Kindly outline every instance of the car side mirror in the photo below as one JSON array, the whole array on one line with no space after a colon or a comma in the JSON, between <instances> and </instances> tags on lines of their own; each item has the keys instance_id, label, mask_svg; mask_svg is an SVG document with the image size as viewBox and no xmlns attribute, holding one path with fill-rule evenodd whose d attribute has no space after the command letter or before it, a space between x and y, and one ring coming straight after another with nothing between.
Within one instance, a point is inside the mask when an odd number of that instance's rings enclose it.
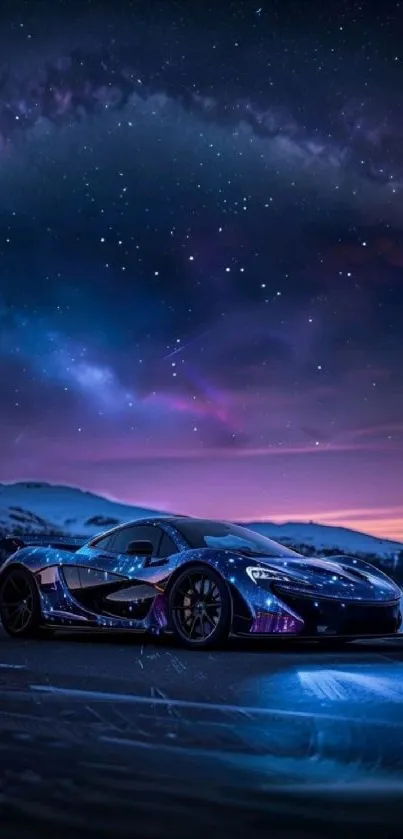
<instances>
[{"instance_id":1,"label":"car side mirror","mask_svg":"<svg viewBox=\"0 0 403 839\"><path fill-rule=\"evenodd\" d=\"M144 540L135 540L128 544L127 553L130 555L143 556L147 557L152 556L153 552L153 545L150 541Z\"/></svg>"}]
</instances>

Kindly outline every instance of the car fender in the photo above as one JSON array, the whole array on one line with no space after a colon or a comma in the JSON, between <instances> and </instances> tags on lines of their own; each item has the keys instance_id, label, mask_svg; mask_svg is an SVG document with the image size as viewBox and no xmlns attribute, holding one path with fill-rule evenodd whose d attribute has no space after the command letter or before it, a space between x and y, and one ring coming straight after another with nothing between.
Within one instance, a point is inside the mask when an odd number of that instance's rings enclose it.
<instances>
[{"instance_id":1,"label":"car fender","mask_svg":"<svg viewBox=\"0 0 403 839\"><path fill-rule=\"evenodd\" d=\"M178 555L178 563L170 576L165 588L166 597L169 598L170 591L175 581L185 569L202 564L210 566L222 578L229 592L231 604L231 620L238 616L242 620L251 620L253 616L248 599L242 592L242 581L236 567L242 565L242 575L244 574L243 567L247 565L247 561L228 550L220 551L205 548L203 549L190 549ZM234 563L234 577L229 576L227 567L230 561ZM252 585L245 574L245 583L247 588Z\"/></svg>"}]
</instances>

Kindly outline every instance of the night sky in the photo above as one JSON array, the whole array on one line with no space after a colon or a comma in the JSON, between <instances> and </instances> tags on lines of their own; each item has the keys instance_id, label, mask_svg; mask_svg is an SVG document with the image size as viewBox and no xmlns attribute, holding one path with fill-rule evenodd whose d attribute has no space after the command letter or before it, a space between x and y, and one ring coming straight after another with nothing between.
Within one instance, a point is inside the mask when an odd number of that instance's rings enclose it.
<instances>
[{"instance_id":1,"label":"night sky","mask_svg":"<svg viewBox=\"0 0 403 839\"><path fill-rule=\"evenodd\" d=\"M0 13L0 481L35 479L75 485L127 501L177 512L241 519L316 519L403 539L403 3L397 2L214 2L56 2L12 0Z\"/></svg>"}]
</instances>

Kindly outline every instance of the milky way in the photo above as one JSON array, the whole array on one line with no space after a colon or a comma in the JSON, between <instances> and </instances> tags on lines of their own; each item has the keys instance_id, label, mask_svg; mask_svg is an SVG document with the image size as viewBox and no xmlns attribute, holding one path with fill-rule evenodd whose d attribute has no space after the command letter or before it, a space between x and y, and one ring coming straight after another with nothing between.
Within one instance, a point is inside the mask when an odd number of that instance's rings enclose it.
<instances>
[{"instance_id":1,"label":"milky way","mask_svg":"<svg viewBox=\"0 0 403 839\"><path fill-rule=\"evenodd\" d=\"M403 13L398 4L386 4L381 22L355 2L338 4L319 16L314 3L305 21L291 5L226 3L216 11L180 3L150 4L148 19L135 4L120 4L115 19L103 4L59 5L50 34L46 2L40 2L36 14L11 12L0 38L13 44L13 57L0 74L0 371L2 480L37 478L76 484L132 501L178 511L239 518L300 516L350 523L392 536L403 535L403 495L399 464L403 451L403 291L401 61L397 32Z\"/></svg>"}]
</instances>

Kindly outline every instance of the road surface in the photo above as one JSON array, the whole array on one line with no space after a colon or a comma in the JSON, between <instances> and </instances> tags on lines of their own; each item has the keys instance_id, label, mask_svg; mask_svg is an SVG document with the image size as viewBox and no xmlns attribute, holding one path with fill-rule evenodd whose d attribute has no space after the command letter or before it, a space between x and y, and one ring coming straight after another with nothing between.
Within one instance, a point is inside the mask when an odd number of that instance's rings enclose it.
<instances>
[{"instance_id":1,"label":"road surface","mask_svg":"<svg viewBox=\"0 0 403 839\"><path fill-rule=\"evenodd\" d=\"M403 836L403 641L355 643L341 651L278 643L271 646L234 644L227 650L210 653L183 651L168 640L147 642L139 636L58 636L41 641L14 641L0 632L0 839L85 836L196 839L200 837L293 837L350 837L382 835L382 839Z\"/></svg>"}]
</instances>

